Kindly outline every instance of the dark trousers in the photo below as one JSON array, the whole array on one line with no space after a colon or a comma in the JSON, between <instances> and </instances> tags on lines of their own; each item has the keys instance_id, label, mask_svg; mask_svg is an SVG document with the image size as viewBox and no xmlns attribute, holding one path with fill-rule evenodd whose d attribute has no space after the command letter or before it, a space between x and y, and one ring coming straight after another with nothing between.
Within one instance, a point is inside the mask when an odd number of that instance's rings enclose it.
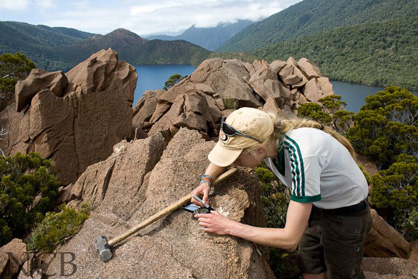
<instances>
[{"instance_id":1,"label":"dark trousers","mask_svg":"<svg viewBox=\"0 0 418 279\"><path fill-rule=\"evenodd\" d=\"M370 231L372 224L372 218L370 214L370 208L366 200L363 202L357 205L345 208L329 210L320 209L314 206L312 210L308 226L299 244L298 251L301 261L301 269L303 273L318 274L323 272L327 272L327 279L351 279L365 279L361 266L363 255L363 248L366 235Z\"/></svg>"}]
</instances>

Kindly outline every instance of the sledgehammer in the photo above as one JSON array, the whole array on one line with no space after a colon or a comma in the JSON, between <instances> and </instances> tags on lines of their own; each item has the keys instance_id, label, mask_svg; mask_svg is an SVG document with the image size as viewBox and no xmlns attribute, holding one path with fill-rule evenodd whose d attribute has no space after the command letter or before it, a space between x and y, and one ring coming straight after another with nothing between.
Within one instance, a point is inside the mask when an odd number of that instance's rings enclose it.
<instances>
[{"instance_id":1,"label":"sledgehammer","mask_svg":"<svg viewBox=\"0 0 418 279\"><path fill-rule=\"evenodd\" d=\"M169 206L151 216L145 220L133 227L124 233L116 237L109 240L109 242L105 236L98 236L96 240L95 246L101 260L105 262L112 258L112 253L111 248L116 244L124 240L141 229L156 221L161 218L166 216L187 203L191 200L191 195L189 194L180 199ZM214 182L214 184L222 181L237 171L237 168L232 168L220 175Z\"/></svg>"}]
</instances>

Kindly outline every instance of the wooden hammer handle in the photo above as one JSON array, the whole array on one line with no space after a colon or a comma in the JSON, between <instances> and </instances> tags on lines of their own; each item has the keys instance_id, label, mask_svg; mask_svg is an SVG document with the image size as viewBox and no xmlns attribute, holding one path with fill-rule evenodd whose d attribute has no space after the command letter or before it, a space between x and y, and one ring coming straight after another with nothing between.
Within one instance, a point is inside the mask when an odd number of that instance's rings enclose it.
<instances>
[{"instance_id":1,"label":"wooden hammer handle","mask_svg":"<svg viewBox=\"0 0 418 279\"><path fill-rule=\"evenodd\" d=\"M169 206L151 216L145 220L130 229L124 233L108 241L109 246L111 247L120 242L145 227L161 218L166 216L187 203L191 201L191 195L190 193L180 199ZM222 174L215 180L213 184L219 183L237 171L237 168L232 168Z\"/></svg>"}]
</instances>

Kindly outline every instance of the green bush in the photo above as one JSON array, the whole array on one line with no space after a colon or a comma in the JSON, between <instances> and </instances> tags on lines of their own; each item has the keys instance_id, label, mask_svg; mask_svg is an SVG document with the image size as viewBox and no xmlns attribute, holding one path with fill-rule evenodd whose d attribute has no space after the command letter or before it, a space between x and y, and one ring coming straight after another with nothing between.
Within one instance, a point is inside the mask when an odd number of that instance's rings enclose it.
<instances>
[{"instance_id":1,"label":"green bush","mask_svg":"<svg viewBox=\"0 0 418 279\"><path fill-rule=\"evenodd\" d=\"M54 168L51 162L40 157L39 153L31 153L25 156L19 153L12 157L6 157L0 156L0 172L1 176L0 187L0 246L5 243L9 242L13 237L22 237L32 229L37 222L41 221L45 213L52 209L52 204L56 197L59 184L55 177L55 173Z\"/></svg>"},{"instance_id":2,"label":"green bush","mask_svg":"<svg viewBox=\"0 0 418 279\"><path fill-rule=\"evenodd\" d=\"M404 231L407 237L416 237L416 232L411 232L411 229L408 229L408 224L413 223L412 220L417 218L416 208L418 208L418 182L417 178L418 168L418 158L405 154L401 154L396 162L386 170L379 171L379 175L372 176L373 186L371 195L371 199L378 209L385 209L389 213L384 216L391 225L395 227L399 231ZM409 231L406 234L405 230Z\"/></svg>"},{"instance_id":3,"label":"green bush","mask_svg":"<svg viewBox=\"0 0 418 279\"><path fill-rule=\"evenodd\" d=\"M409 216L402 225L402 232L406 239L410 241L418 239L418 211L417 209L413 209Z\"/></svg>"},{"instance_id":4,"label":"green bush","mask_svg":"<svg viewBox=\"0 0 418 279\"><path fill-rule=\"evenodd\" d=\"M319 104L310 102L308 103L302 104L298 109L298 115L302 117L310 118L311 119L319 122L325 125L330 125L332 122L332 118L328 113L324 112L322 107Z\"/></svg>"},{"instance_id":5,"label":"green bush","mask_svg":"<svg viewBox=\"0 0 418 279\"><path fill-rule=\"evenodd\" d=\"M31 233L27 246L28 250L48 252L52 252L57 245L62 244L81 230L84 221L88 219L88 213L89 209L87 205L84 205L80 211L68 207L63 204L60 212L48 212L42 221Z\"/></svg>"},{"instance_id":6,"label":"green bush","mask_svg":"<svg viewBox=\"0 0 418 279\"><path fill-rule=\"evenodd\" d=\"M353 117L354 113L350 111L345 111L346 102L342 101L340 95L332 95L320 99L319 102L323 105L321 106L320 104L311 102L303 104L298 108L298 112L299 116L309 118L325 125L331 126L338 132L344 135L351 126L353 122Z\"/></svg>"},{"instance_id":7,"label":"green bush","mask_svg":"<svg viewBox=\"0 0 418 279\"><path fill-rule=\"evenodd\" d=\"M25 79L29 74L32 69L36 67L35 63L29 59L23 54L16 52L15 54L3 53L0 57L0 98L7 98L13 95L14 93L15 86L18 80Z\"/></svg>"},{"instance_id":8,"label":"green bush","mask_svg":"<svg viewBox=\"0 0 418 279\"><path fill-rule=\"evenodd\" d=\"M418 110L418 98L407 90L399 87L387 87L384 91L380 91L366 98L366 103L354 117L355 125L349 129L346 135L353 145L357 152L365 155L376 162L380 170L389 168L397 159L397 155L404 154L415 156L418 154L418 124L416 115Z\"/></svg>"}]
</instances>

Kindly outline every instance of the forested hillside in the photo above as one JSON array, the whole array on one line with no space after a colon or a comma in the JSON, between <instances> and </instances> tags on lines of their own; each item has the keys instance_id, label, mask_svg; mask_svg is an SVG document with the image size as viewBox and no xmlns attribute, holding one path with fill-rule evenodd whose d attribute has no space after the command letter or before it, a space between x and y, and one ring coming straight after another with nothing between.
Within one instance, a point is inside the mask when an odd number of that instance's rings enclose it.
<instances>
[{"instance_id":1,"label":"forested hillside","mask_svg":"<svg viewBox=\"0 0 418 279\"><path fill-rule=\"evenodd\" d=\"M56 69L62 67L62 63L53 60L45 61L49 54L54 52L54 49L61 46L76 44L78 42L94 35L90 33L84 32L74 29L60 27L56 28L40 25L32 25L20 22L0 22L0 54L5 53L12 53L19 52L24 54L36 63L36 65L51 69L55 68Z\"/></svg>"},{"instance_id":2,"label":"forested hillside","mask_svg":"<svg viewBox=\"0 0 418 279\"><path fill-rule=\"evenodd\" d=\"M331 1L327 0L305 0L246 28L232 38L221 47L218 51L245 51L252 50L263 47L286 40L300 38L344 26L350 26L368 23L382 22L387 20L413 17L418 14L418 0L335 0Z\"/></svg>"},{"instance_id":3,"label":"forested hillside","mask_svg":"<svg viewBox=\"0 0 418 279\"><path fill-rule=\"evenodd\" d=\"M333 79L350 82L384 86L393 85L401 86L413 90L418 90L418 81L417 77L418 71L418 17L410 17L381 23L365 24L349 27L344 27L299 39L286 41L257 50L253 52L255 56L271 61L278 59L286 60L290 56L296 58L307 57L318 65L324 75Z\"/></svg>"},{"instance_id":4,"label":"forested hillside","mask_svg":"<svg viewBox=\"0 0 418 279\"><path fill-rule=\"evenodd\" d=\"M124 60L133 65L144 64L191 64L196 65L209 56L210 51L204 49L191 43L184 41L171 41L149 40L144 39L134 33L124 29L118 29L106 35L96 35L79 31L74 29L62 28L53 28L45 26L36 26L24 23L12 22L0 22L0 54L5 53L14 53L19 52L24 54L33 61L39 68L51 71L58 70L66 71L83 61L99 50L111 48L119 53L119 58Z\"/></svg>"}]
</instances>

